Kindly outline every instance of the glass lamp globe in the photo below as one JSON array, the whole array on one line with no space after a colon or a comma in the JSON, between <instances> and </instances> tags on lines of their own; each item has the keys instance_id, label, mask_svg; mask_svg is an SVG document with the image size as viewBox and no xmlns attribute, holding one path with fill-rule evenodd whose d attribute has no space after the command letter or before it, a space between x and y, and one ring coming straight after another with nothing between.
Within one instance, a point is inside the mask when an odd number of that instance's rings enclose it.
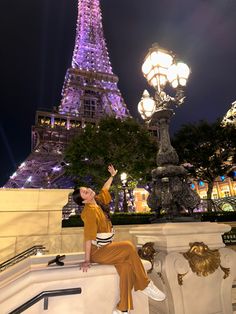
<instances>
[{"instance_id":1,"label":"glass lamp globe","mask_svg":"<svg viewBox=\"0 0 236 314\"><path fill-rule=\"evenodd\" d=\"M173 64L168 70L167 76L168 80L172 86L173 88L177 88L179 86L186 86L188 77L189 77L190 71L189 67L184 63L182 62L178 62L177 64Z\"/></svg>"},{"instance_id":2,"label":"glass lamp globe","mask_svg":"<svg viewBox=\"0 0 236 314\"><path fill-rule=\"evenodd\" d=\"M138 110L141 115L141 117L145 120L146 120L150 119L155 110L156 106L156 104L153 98L152 98L147 90L144 90L141 100L138 105Z\"/></svg>"},{"instance_id":3,"label":"glass lamp globe","mask_svg":"<svg viewBox=\"0 0 236 314\"><path fill-rule=\"evenodd\" d=\"M160 88L165 86L167 82L167 75L169 67L173 64L173 61L174 57L172 53L159 47L156 43L149 51L146 57L142 67L142 71L149 84L160 91Z\"/></svg>"},{"instance_id":4,"label":"glass lamp globe","mask_svg":"<svg viewBox=\"0 0 236 314\"><path fill-rule=\"evenodd\" d=\"M120 177L122 182L124 182L124 184L127 180L127 175L124 171L123 173L121 173Z\"/></svg>"}]
</instances>

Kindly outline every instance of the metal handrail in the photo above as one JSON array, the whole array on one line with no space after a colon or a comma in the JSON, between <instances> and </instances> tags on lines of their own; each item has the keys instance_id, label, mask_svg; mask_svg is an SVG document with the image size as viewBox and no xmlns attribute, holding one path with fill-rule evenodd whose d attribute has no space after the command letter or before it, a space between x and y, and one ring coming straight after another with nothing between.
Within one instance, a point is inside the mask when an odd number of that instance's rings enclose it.
<instances>
[{"instance_id":1,"label":"metal handrail","mask_svg":"<svg viewBox=\"0 0 236 314\"><path fill-rule=\"evenodd\" d=\"M63 296L68 295L81 294L82 289L80 288L71 288L67 289L53 290L47 291L43 291L23 304L14 310L8 313L11 314L19 314L21 313L32 306L38 302L42 299L44 299L44 310L47 310L48 308L48 298L52 297Z\"/></svg>"},{"instance_id":2,"label":"metal handrail","mask_svg":"<svg viewBox=\"0 0 236 314\"><path fill-rule=\"evenodd\" d=\"M22 252L15 256L0 264L0 272L1 272L12 266L29 257L30 256L36 255L38 251L45 251L45 247L42 245L36 245Z\"/></svg>"}]
</instances>

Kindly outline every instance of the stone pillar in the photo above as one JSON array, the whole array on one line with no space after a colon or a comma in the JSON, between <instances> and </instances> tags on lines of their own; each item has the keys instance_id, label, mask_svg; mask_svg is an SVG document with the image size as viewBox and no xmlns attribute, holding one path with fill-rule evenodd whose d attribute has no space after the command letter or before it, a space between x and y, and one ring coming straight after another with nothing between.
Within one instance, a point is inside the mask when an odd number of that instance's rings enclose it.
<instances>
[{"instance_id":1,"label":"stone pillar","mask_svg":"<svg viewBox=\"0 0 236 314\"><path fill-rule=\"evenodd\" d=\"M167 300L163 302L156 302L157 314L232 314L232 284L236 277L236 252L230 249L226 248L222 240L222 234L230 230L230 225L206 222L194 222L192 223L171 223L150 225L148 227L139 227L132 229L131 233L135 236L137 245L141 246L148 242L154 242L154 246L157 252L154 259L154 269L150 276L158 287L167 294Z\"/></svg>"}]
</instances>

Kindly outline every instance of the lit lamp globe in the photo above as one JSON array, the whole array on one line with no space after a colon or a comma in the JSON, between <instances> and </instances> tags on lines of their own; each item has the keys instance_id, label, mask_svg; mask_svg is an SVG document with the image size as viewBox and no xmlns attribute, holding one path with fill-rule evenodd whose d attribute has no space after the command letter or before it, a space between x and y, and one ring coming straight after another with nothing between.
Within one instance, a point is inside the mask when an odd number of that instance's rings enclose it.
<instances>
[{"instance_id":1,"label":"lit lamp globe","mask_svg":"<svg viewBox=\"0 0 236 314\"><path fill-rule=\"evenodd\" d=\"M161 48L160 48L156 43L149 51L145 59L142 67L142 71L149 84L155 88L159 93L163 87L164 88L167 82L168 78L167 79L168 70L171 66L173 63L174 59L174 55L170 52L166 50Z\"/></svg>"},{"instance_id":2,"label":"lit lamp globe","mask_svg":"<svg viewBox=\"0 0 236 314\"><path fill-rule=\"evenodd\" d=\"M178 62L177 64L172 64L168 70L167 74L167 78L169 82L173 88L182 87L186 86L188 78L190 73L190 69L189 68L186 64L182 62Z\"/></svg>"},{"instance_id":3,"label":"lit lamp globe","mask_svg":"<svg viewBox=\"0 0 236 314\"><path fill-rule=\"evenodd\" d=\"M138 104L138 110L141 116L144 120L149 120L155 111L156 107L156 105L154 99L152 98L147 90L144 90L141 100Z\"/></svg>"},{"instance_id":4,"label":"lit lamp globe","mask_svg":"<svg viewBox=\"0 0 236 314\"><path fill-rule=\"evenodd\" d=\"M123 172L123 174L122 172L120 176L122 183L126 183L127 179L127 174Z\"/></svg>"}]
</instances>

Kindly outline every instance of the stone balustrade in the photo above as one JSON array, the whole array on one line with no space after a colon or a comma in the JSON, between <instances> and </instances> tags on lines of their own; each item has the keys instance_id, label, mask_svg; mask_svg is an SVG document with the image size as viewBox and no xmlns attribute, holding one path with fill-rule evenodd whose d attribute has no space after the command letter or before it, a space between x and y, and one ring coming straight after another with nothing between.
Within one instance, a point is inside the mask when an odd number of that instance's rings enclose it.
<instances>
[{"instance_id":1,"label":"stone balustrade","mask_svg":"<svg viewBox=\"0 0 236 314\"><path fill-rule=\"evenodd\" d=\"M135 228L130 231L136 238L137 245L142 245L148 242L154 242L157 253L155 257L154 270L151 276L153 280L160 289L166 293L167 297L165 301L161 302L156 305L156 313L161 314L233 314L234 298L232 295L232 287L236 279L236 251L226 248L222 240L222 234L230 230L230 225L207 222L198 222L196 223L166 223L153 225L148 228L142 227Z\"/></svg>"},{"instance_id":2,"label":"stone balustrade","mask_svg":"<svg viewBox=\"0 0 236 314\"><path fill-rule=\"evenodd\" d=\"M96 264L92 265L88 272L82 272L79 268L79 262L83 260L83 253L66 255L64 266L47 266L47 264L54 256L50 255L38 257L39 256L31 257L23 261L0 273L0 314L6 314L13 310L43 291L74 288L82 288L82 293L78 295L62 296L49 299L49 304L48 313L53 314L63 314L67 313L74 314L111 314L119 299L119 278L114 266L108 265L100 265ZM130 313L135 314L149 314L148 299L141 291L133 292L134 304L135 309ZM44 313L43 308L43 300L41 300L23 313L29 314ZM150 269L150 262L143 261L146 270Z\"/></svg>"}]
</instances>

